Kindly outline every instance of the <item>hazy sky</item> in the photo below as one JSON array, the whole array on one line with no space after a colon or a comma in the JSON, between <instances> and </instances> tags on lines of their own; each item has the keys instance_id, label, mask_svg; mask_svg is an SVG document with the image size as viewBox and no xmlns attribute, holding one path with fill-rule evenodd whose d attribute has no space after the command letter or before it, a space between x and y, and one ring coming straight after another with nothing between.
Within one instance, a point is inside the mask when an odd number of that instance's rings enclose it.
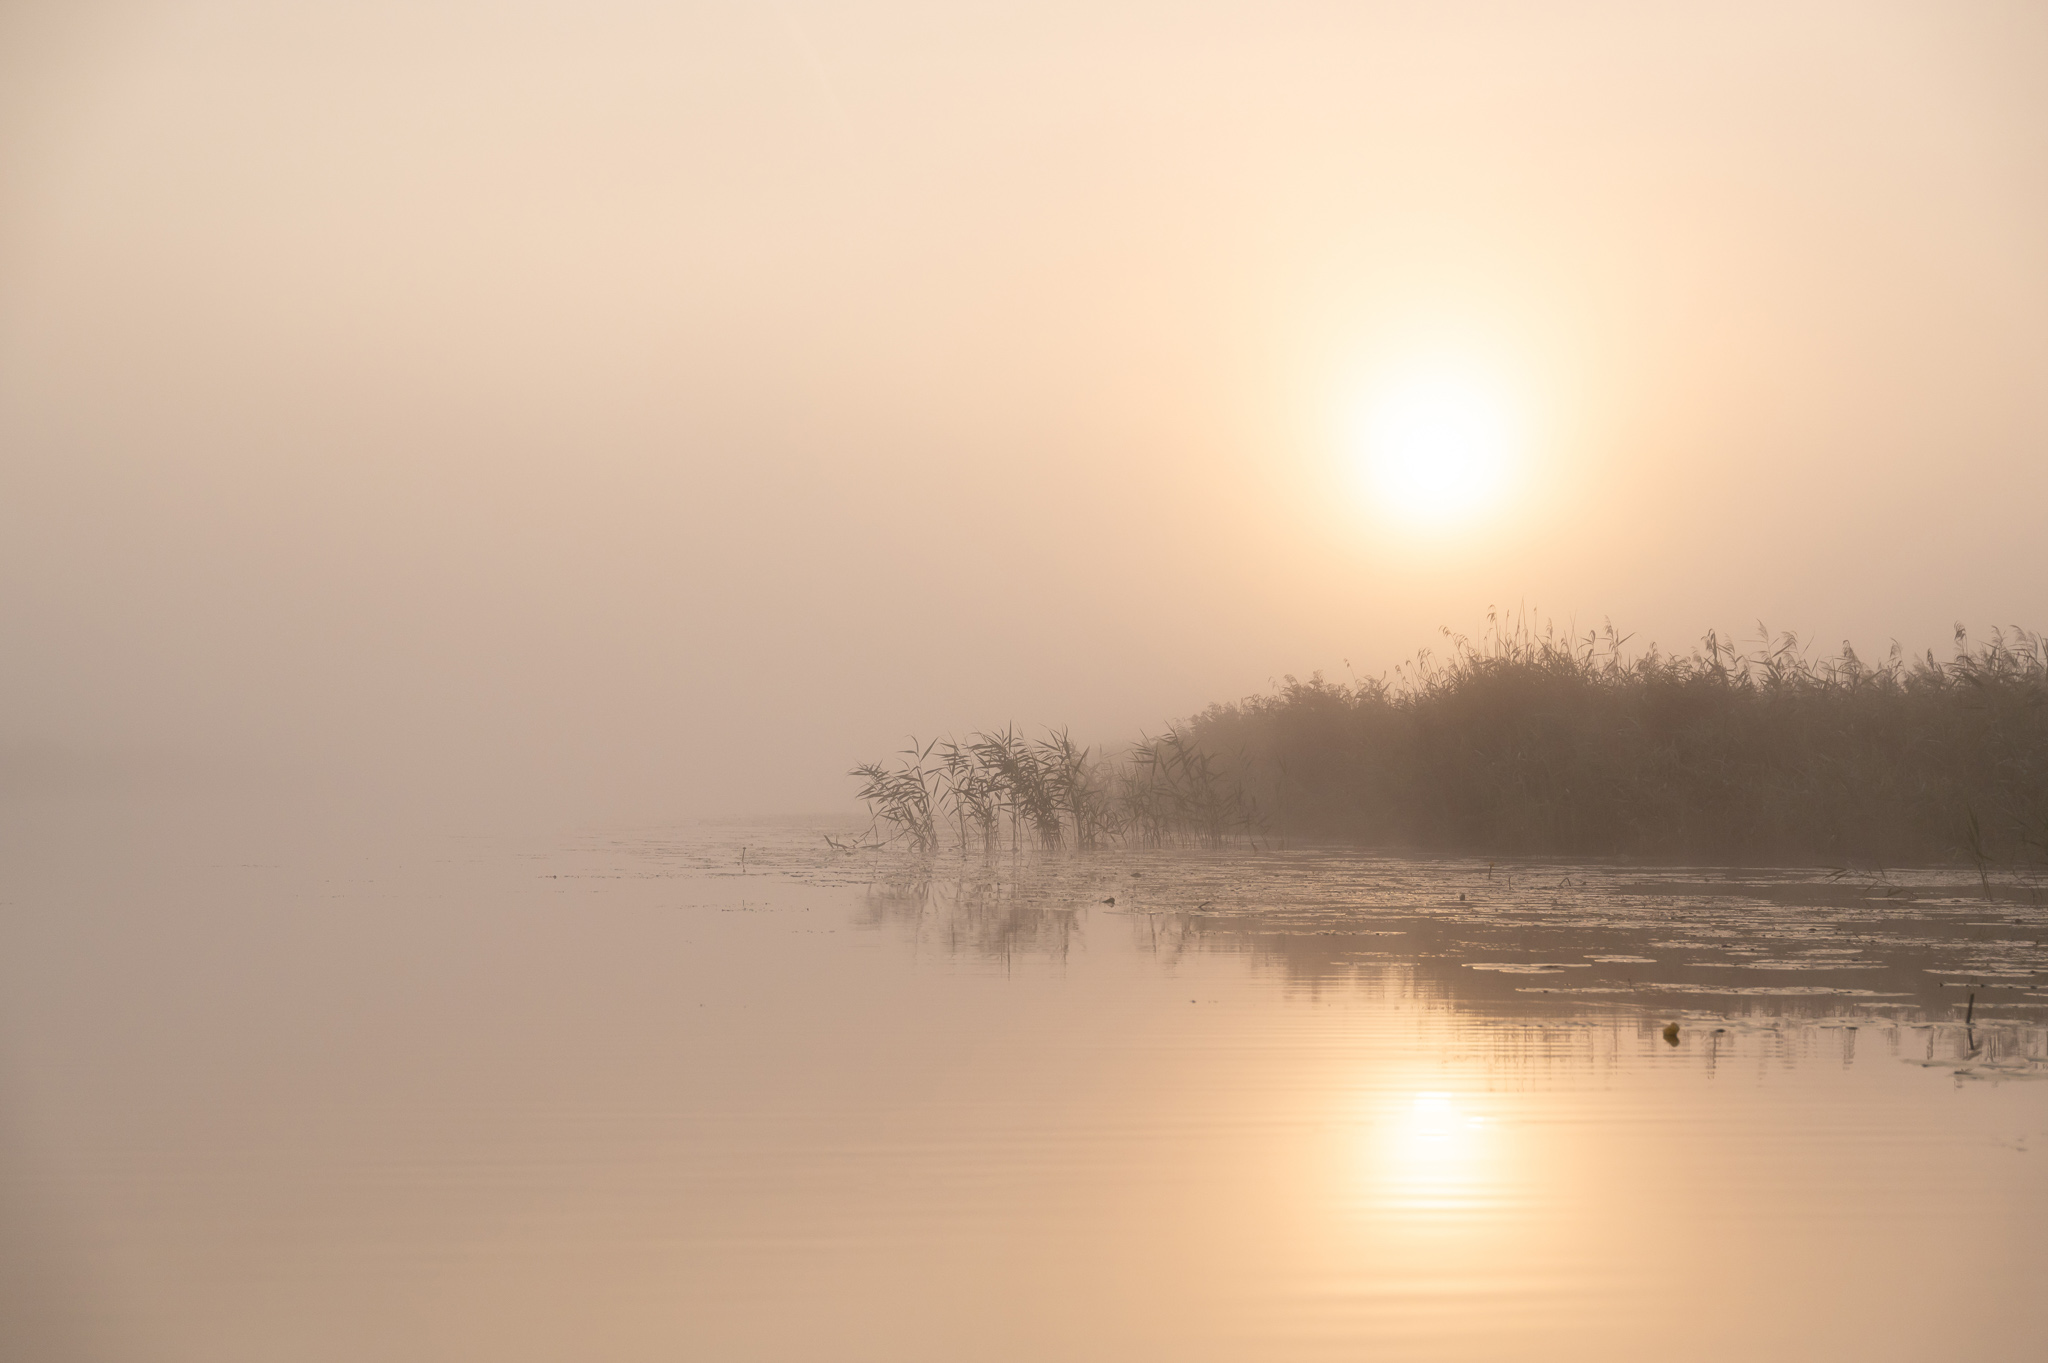
<instances>
[{"instance_id":1,"label":"hazy sky","mask_svg":"<svg viewBox=\"0 0 2048 1363\"><path fill-rule=\"evenodd\" d=\"M1117 738L1298 672L1375 672L1501 603L1684 647L1709 625L1941 647L1954 623L2048 625L2048 7L2013 4L1070 4L542 2L16 4L0 14L0 739L16 768L130 762L309 773L440 802L633 817L822 808L846 801L845 767L919 733L1013 720ZM1482 392L1510 436L1486 495L1441 518L1410 516L1360 473L1362 414L1395 377L1427 369Z\"/></svg>"}]
</instances>

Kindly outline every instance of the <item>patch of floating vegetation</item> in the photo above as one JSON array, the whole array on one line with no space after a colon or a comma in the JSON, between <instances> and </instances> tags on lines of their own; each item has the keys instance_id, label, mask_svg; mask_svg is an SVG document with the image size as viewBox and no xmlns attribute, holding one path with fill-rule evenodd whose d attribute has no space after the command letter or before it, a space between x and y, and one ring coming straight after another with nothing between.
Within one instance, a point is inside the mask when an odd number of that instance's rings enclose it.
<instances>
[{"instance_id":1,"label":"patch of floating vegetation","mask_svg":"<svg viewBox=\"0 0 2048 1363\"><path fill-rule=\"evenodd\" d=\"M1821 985L1721 985L1671 982L1644 982L1625 986L1575 986L1550 989L1541 992L1581 994L1647 994L1654 993L1748 997L1795 997L1910 998L1910 994Z\"/></svg>"},{"instance_id":2,"label":"patch of floating vegetation","mask_svg":"<svg viewBox=\"0 0 2048 1363\"><path fill-rule=\"evenodd\" d=\"M1871 970L1884 968L1880 963L1865 961L1800 961L1747 959L1741 961L1719 962L1694 962L1699 968L1764 970L1769 971L1800 972Z\"/></svg>"},{"instance_id":3,"label":"patch of floating vegetation","mask_svg":"<svg viewBox=\"0 0 2048 1363\"><path fill-rule=\"evenodd\" d=\"M1672 887L1716 886L1712 873L1677 867L1668 877L1636 866L1389 856L1342 849L1235 846L1100 846L1084 855L1024 846L920 851L902 844L854 846L846 833L732 828L604 842L609 874L675 875L680 867L843 889L860 908L855 927L905 936L934 956L1061 959L1095 939L1132 944L1169 962L1194 952L1235 953L1306 988L1394 988L1507 1018L1583 1000L1583 1006L1651 1012L1686 1001L1762 1007L1775 1018L1812 1020L1859 1008L1937 1023L1998 1009L2001 1023L2048 1012L2048 908L2000 903L1996 917L1967 895L1869 897L1816 904L1796 889L1829 884L1831 871L1790 870L1779 893L1756 871L1744 871L1743 894L1639 893L1646 882ZM1974 870L1916 872L1916 889L1950 882L1967 889Z\"/></svg>"}]
</instances>

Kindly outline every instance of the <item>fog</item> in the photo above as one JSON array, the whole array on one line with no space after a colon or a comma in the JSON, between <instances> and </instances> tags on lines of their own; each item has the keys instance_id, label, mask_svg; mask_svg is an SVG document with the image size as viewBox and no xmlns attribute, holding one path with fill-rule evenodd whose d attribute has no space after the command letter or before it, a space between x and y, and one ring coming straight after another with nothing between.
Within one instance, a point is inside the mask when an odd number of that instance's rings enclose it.
<instances>
[{"instance_id":1,"label":"fog","mask_svg":"<svg viewBox=\"0 0 2048 1363\"><path fill-rule=\"evenodd\" d=\"M658 818L843 808L849 765L950 726L1064 724L1091 741L1121 738L1296 673L1374 674L1498 604L1683 648L1708 627L1941 648L1956 625L2045 624L2038 518L2048 480L2048 13L2024 4L1478 5L350 3L13 4L0 24L0 787L334 790L370 803L501 817ZM1525 437L1496 504L1448 523L1406 523L1359 491L1346 421L1378 373L1442 353L1499 378Z\"/></svg>"}]
</instances>

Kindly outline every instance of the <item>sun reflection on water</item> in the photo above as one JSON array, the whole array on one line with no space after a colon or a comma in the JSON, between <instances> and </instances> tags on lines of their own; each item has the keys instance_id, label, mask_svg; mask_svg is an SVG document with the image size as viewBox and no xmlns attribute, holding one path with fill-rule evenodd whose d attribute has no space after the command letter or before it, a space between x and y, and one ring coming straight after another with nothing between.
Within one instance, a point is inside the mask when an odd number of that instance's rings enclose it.
<instances>
[{"instance_id":1,"label":"sun reflection on water","mask_svg":"<svg viewBox=\"0 0 2048 1363\"><path fill-rule=\"evenodd\" d=\"M1420 1091L1376 1125L1378 1139L1374 1141L1368 1177L1371 1201L1389 1210L1412 1216L1470 1215L1491 1203L1498 1184L1497 1130L1456 1095L1443 1091Z\"/></svg>"}]
</instances>

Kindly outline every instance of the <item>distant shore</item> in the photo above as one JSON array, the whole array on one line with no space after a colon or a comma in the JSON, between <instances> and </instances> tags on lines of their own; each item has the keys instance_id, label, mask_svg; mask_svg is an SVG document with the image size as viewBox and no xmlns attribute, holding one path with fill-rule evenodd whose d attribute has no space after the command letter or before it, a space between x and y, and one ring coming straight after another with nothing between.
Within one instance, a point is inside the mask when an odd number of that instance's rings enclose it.
<instances>
[{"instance_id":1,"label":"distant shore","mask_svg":"<svg viewBox=\"0 0 2048 1363\"><path fill-rule=\"evenodd\" d=\"M1030 741L1009 730L914 748L896 762L855 769L882 834L917 846L1031 844L1052 847L1298 839L1480 855L1622 856L1721 863L1887 866L1965 863L1985 871L2048 870L2048 652L2039 633L2017 629L1973 643L1958 629L1953 655L1864 661L1848 647L1816 658L1786 634L1742 650L1710 633L1691 654L1629 653L1612 629L1575 638L1497 625L1478 643L1453 634L1441 658L1425 652L1390 676L1343 683L1290 677L1273 693L1220 704L1114 755L1080 749L1061 731Z\"/></svg>"}]
</instances>

